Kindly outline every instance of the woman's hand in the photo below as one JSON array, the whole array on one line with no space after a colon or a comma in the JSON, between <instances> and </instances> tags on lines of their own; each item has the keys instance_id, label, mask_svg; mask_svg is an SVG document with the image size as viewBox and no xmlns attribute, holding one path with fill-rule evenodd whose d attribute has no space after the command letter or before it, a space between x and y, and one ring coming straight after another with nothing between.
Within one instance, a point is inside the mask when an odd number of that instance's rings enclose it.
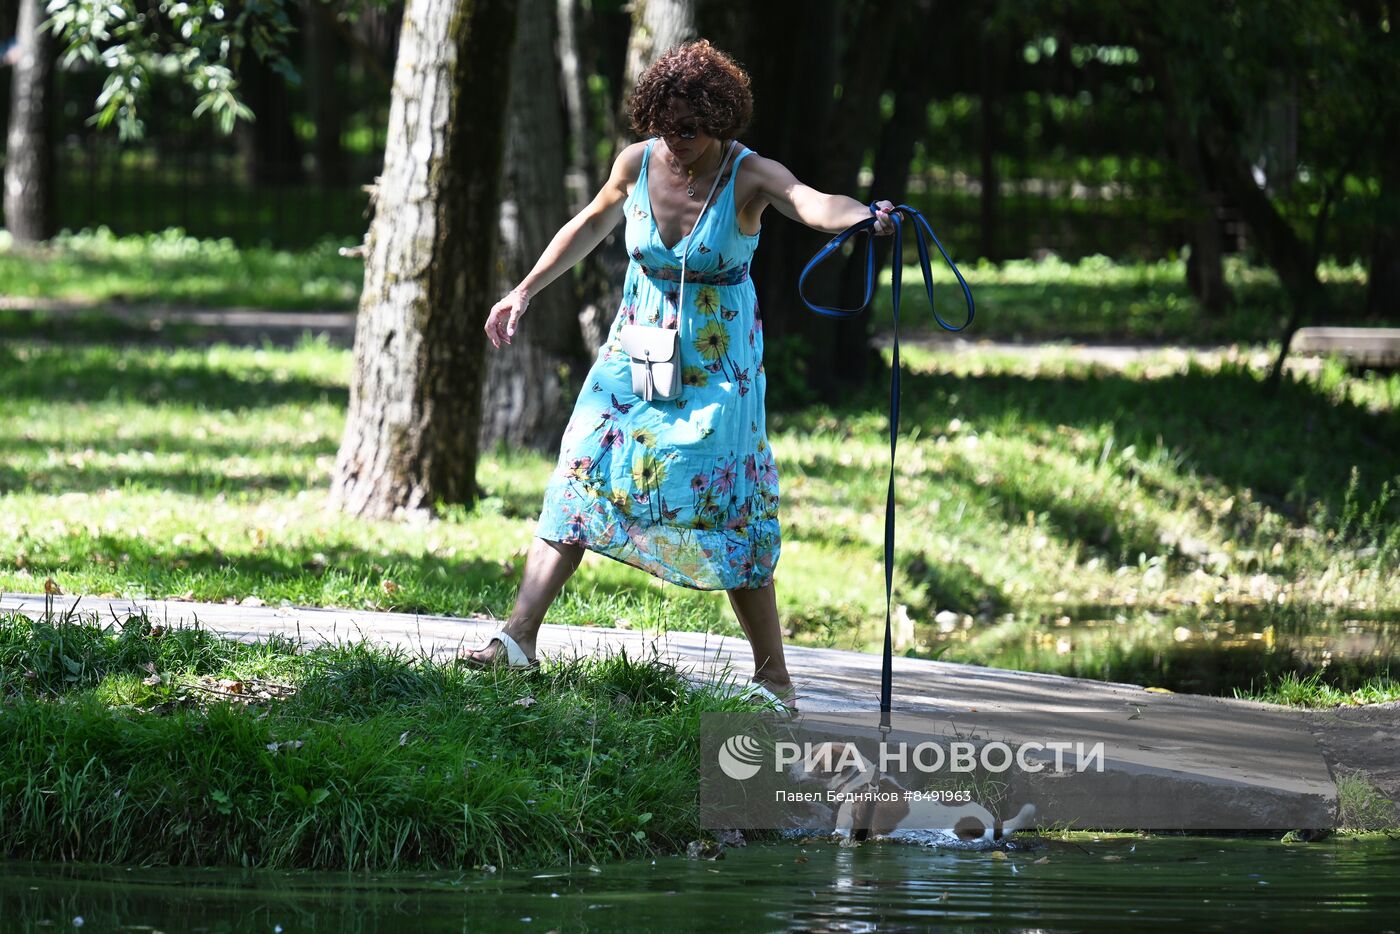
<instances>
[{"instance_id":1,"label":"woman's hand","mask_svg":"<svg viewBox=\"0 0 1400 934\"><path fill-rule=\"evenodd\" d=\"M887 200L874 202L876 222L873 233L878 236L885 236L893 234L895 227L895 223L891 215L895 205Z\"/></svg>"},{"instance_id":2,"label":"woman's hand","mask_svg":"<svg viewBox=\"0 0 1400 934\"><path fill-rule=\"evenodd\" d=\"M529 296L518 288L512 290L492 307L485 326L485 330L494 347L499 348L502 342L510 344L519 320L529 305Z\"/></svg>"}]
</instances>

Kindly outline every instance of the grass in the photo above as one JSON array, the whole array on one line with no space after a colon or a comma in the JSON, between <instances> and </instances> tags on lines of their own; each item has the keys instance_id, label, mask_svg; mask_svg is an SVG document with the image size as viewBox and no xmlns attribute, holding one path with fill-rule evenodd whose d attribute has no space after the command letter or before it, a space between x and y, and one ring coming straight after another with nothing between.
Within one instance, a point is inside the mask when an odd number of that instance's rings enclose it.
<instances>
[{"instance_id":1,"label":"grass","mask_svg":"<svg viewBox=\"0 0 1400 934\"><path fill-rule=\"evenodd\" d=\"M0 293L14 299L37 298L87 303L154 304L205 307L251 307L285 309L354 309L363 279L363 261L338 255L339 247L355 245L356 239L324 239L306 250L280 250L267 247L239 247L230 239L198 239L175 227L156 233L116 236L106 227L74 233L67 230L35 249L14 249L7 231L0 231ZM24 326L22 320L7 319L4 331Z\"/></svg>"},{"instance_id":2,"label":"grass","mask_svg":"<svg viewBox=\"0 0 1400 934\"><path fill-rule=\"evenodd\" d=\"M63 233L35 253L15 250L0 230L0 295L94 303L155 303L192 306L354 310L363 281L363 261L339 256L336 250L355 241L326 239L306 250L278 250L265 247L240 248L230 239L197 239L180 228L120 237L105 229ZM1189 344L1259 341L1277 337L1286 313L1285 298L1273 273L1230 257L1225 270L1237 302L1219 317L1204 315L1184 284L1183 260L1115 262L1099 254L1068 263L1052 255L1038 261L966 262L960 267L974 292L978 313L967 339L1168 341ZM1324 265L1319 272L1338 306L1343 323L1363 325L1364 271L1358 266ZM906 336L938 330L927 310L918 265L904 267L906 305L902 331ZM64 323L28 313L0 317L0 337L44 336ZM954 326L964 321L963 299L947 268L935 270L940 313ZM878 291L873 315L876 328L886 331L892 323L887 284ZM913 263L916 254L909 244L905 259Z\"/></svg>"},{"instance_id":3,"label":"grass","mask_svg":"<svg viewBox=\"0 0 1400 934\"><path fill-rule=\"evenodd\" d=\"M1336 779L1338 802L1338 827L1357 835L1363 835L1368 833L1400 831L1400 818L1397 814L1397 803L1386 797L1371 781L1368 773L1358 770L1338 775Z\"/></svg>"},{"instance_id":4,"label":"grass","mask_svg":"<svg viewBox=\"0 0 1400 934\"><path fill-rule=\"evenodd\" d=\"M1309 707L1325 707L1348 706L1389 702L1400 700L1400 679L1388 675L1375 677L1364 681L1350 690L1341 690L1323 680L1320 670L1303 677L1292 670L1281 674L1274 683L1254 691L1236 691L1234 696L1283 705Z\"/></svg>"},{"instance_id":5,"label":"grass","mask_svg":"<svg viewBox=\"0 0 1400 934\"><path fill-rule=\"evenodd\" d=\"M1400 532L1393 493L1400 484L1399 378L1358 378L1335 366L1268 396L1260 372L1228 360L1216 369L1145 361L1114 373L1050 353L1033 359L917 351L906 351L897 522L895 642L900 653L1229 695L1292 671L1349 692L1387 673L1400 606ZM489 450L478 472L487 494L472 510L451 506L423 525L353 520L324 506L346 410L351 352L308 339L291 348L115 346L73 325L57 340L13 340L0 347L0 590L40 593L50 577L67 593L337 607L503 617L509 614L555 453ZM769 430L782 474L783 540L777 592L786 634L793 643L874 651L883 639L883 515L888 458L886 402L879 387L841 407L786 410L770 398ZM723 594L682 590L591 552L550 611L550 622L742 634Z\"/></svg>"},{"instance_id":6,"label":"grass","mask_svg":"<svg viewBox=\"0 0 1400 934\"><path fill-rule=\"evenodd\" d=\"M1185 260L1117 262L1099 254L1068 262L1052 254L1040 260L1009 260L999 264L982 261L958 265L973 292L977 313L971 328L958 336L973 340L991 339L1015 341L1166 342L1194 345L1237 342L1256 343L1279 337L1288 312L1286 299L1272 270L1251 266L1236 256L1226 258L1226 277L1235 302L1218 316L1204 313L1185 285ZM1322 265L1318 273L1338 309L1338 322L1354 325L1374 324L1363 313L1366 275L1360 266ZM921 269L916 263L904 266L901 333L935 333L940 329L928 310ZM939 314L953 327L965 322L964 297L947 265L934 265L935 293ZM888 330L893 322L887 270L876 294L874 318L877 329ZM914 246L906 244L906 262L915 261Z\"/></svg>"},{"instance_id":7,"label":"grass","mask_svg":"<svg viewBox=\"0 0 1400 934\"><path fill-rule=\"evenodd\" d=\"M745 709L742 702L691 689L683 676L656 660L612 656L550 663L538 672L478 671L363 643L308 647L277 639L242 644L195 628L166 630L140 615L105 624L91 615L33 621L16 614L0 618L0 854L28 859L178 865L356 869L540 867L682 851L696 835L699 713Z\"/></svg>"}]
</instances>

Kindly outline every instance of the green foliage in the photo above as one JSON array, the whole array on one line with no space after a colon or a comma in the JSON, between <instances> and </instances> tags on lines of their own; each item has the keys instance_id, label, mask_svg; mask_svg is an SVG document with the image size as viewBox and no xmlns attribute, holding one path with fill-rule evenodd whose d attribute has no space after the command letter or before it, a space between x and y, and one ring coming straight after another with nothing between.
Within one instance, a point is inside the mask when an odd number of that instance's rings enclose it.
<instances>
[{"instance_id":1,"label":"green foliage","mask_svg":"<svg viewBox=\"0 0 1400 934\"><path fill-rule=\"evenodd\" d=\"M210 113L223 133L230 133L237 119L253 120L253 112L238 98L236 72L241 58L250 51L269 63L287 82L298 83L300 77L286 54L292 29L283 0L252 0L230 6L218 0L165 0L152 5L132 0L48 0L49 19L44 24L65 46L61 64L66 68L80 61L108 72L90 123L104 128L116 121L121 140L141 138L145 128L138 111L147 101L153 78L160 75L178 76L199 95L194 116Z\"/></svg>"}]
</instances>

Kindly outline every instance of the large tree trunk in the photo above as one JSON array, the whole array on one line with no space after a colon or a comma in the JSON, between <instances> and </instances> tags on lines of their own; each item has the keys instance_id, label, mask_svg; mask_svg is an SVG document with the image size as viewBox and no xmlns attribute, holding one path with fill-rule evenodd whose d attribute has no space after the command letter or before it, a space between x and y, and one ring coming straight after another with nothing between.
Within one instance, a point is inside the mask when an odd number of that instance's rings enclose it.
<instances>
[{"instance_id":1,"label":"large tree trunk","mask_svg":"<svg viewBox=\"0 0 1400 934\"><path fill-rule=\"evenodd\" d=\"M511 62L513 73L508 96L507 137L500 222L502 250L499 292L503 294L523 279L567 217L564 183L564 139L558 67L554 57L556 0L519 0L519 17ZM499 442L546 452L558 449L587 358L582 342L572 284L566 276L533 298L511 345L489 352L486 361L486 393L482 404L480 443L484 450Z\"/></svg>"},{"instance_id":2,"label":"large tree trunk","mask_svg":"<svg viewBox=\"0 0 1400 934\"><path fill-rule=\"evenodd\" d=\"M395 70L383 172L374 191L374 214L368 235L366 273L357 322L349 411L330 497L333 504L355 515L384 518L400 511L422 513L439 503L474 505L484 365L485 315L498 295L495 253L509 60L516 20L515 0L408 0Z\"/></svg>"},{"instance_id":3,"label":"large tree trunk","mask_svg":"<svg viewBox=\"0 0 1400 934\"><path fill-rule=\"evenodd\" d=\"M347 184L348 174L345 153L342 144L343 118L341 85L336 76L336 65L347 51L337 27L335 10L322 0L305 0L304 30L308 90L315 128L314 149L316 182L323 187L338 187Z\"/></svg>"},{"instance_id":4,"label":"large tree trunk","mask_svg":"<svg viewBox=\"0 0 1400 934\"><path fill-rule=\"evenodd\" d=\"M54 232L53 155L50 136L53 100L53 71L57 46L51 34L38 28L44 19L43 0L19 0L19 13L16 34L18 57L13 69L4 184L5 224L17 244L32 244L47 239Z\"/></svg>"}]
</instances>

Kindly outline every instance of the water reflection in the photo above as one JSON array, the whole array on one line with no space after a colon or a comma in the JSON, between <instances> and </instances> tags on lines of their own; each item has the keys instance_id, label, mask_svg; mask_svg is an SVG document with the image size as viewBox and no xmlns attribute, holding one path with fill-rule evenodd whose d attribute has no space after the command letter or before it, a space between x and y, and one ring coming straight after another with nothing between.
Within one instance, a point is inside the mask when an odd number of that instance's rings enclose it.
<instances>
[{"instance_id":1,"label":"water reflection","mask_svg":"<svg viewBox=\"0 0 1400 934\"><path fill-rule=\"evenodd\" d=\"M1394 926L1400 883L1400 842L1334 840L1291 846L1264 839L1166 837L1070 842L1025 838L1002 852L884 843L845 849L828 843L749 845L713 862L680 857L535 872L347 874L218 870L147 869L7 863L0 873L0 921L6 929L70 928L80 916L85 930L148 929L171 931L399 931L410 927L419 934L451 930L669 931L724 927L746 931L913 931L930 925L1048 928L1102 926L1223 928L1246 919L1297 926L1301 919L1356 929Z\"/></svg>"},{"instance_id":2,"label":"water reflection","mask_svg":"<svg viewBox=\"0 0 1400 934\"><path fill-rule=\"evenodd\" d=\"M1060 614L1003 617L999 620L979 620L966 615L955 620L947 617L928 634L928 650L943 660L1165 687L1180 692L1228 695L1236 688L1258 687L1289 671L1304 676L1319 671L1324 682L1347 691L1375 676L1400 673L1400 613L1376 611L1323 612L1314 607L1169 607L1125 615L1121 608L1083 607Z\"/></svg>"}]
</instances>

